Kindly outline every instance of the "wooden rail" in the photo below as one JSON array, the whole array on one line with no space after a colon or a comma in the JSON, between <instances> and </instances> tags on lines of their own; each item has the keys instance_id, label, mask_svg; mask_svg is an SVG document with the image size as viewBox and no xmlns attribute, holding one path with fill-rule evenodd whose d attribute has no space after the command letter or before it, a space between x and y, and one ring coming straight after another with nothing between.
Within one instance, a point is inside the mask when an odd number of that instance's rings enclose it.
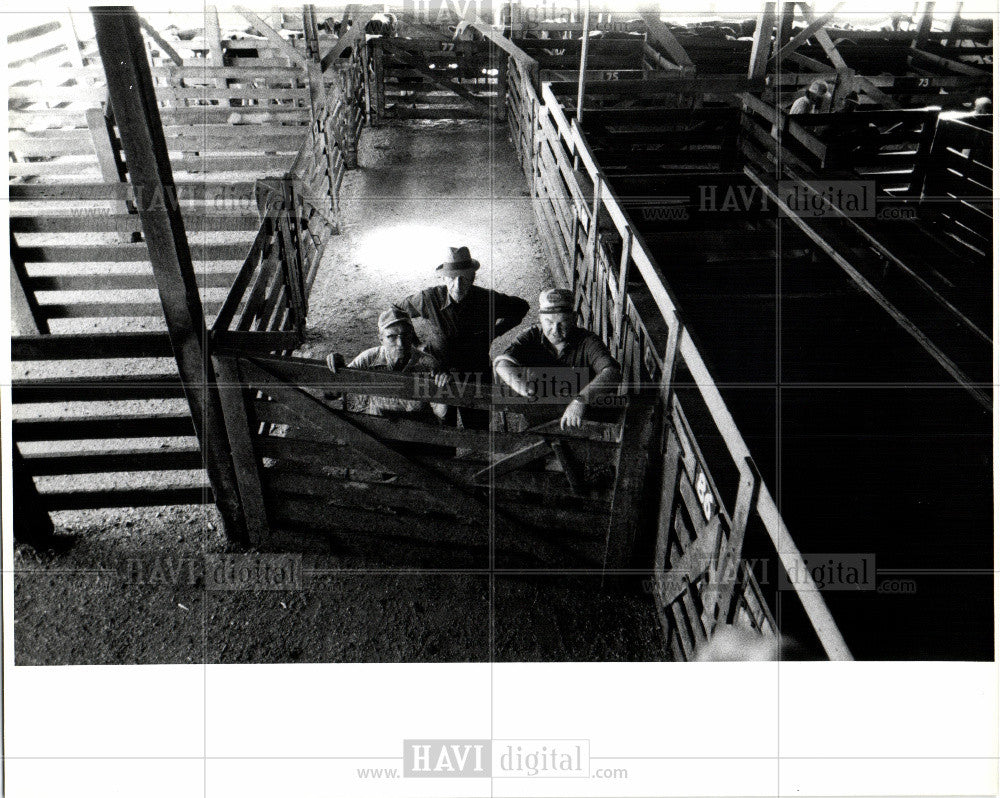
<instances>
[{"instance_id":1,"label":"wooden rail","mask_svg":"<svg viewBox=\"0 0 1000 798\"><path fill-rule=\"evenodd\" d=\"M581 430L560 431L554 423L563 408L534 406L489 386L455 384L439 390L426 374L395 374L343 368L332 374L323 361L272 356L254 357L219 351L233 379L227 405L230 429L243 501L261 510L252 538L260 545L280 545L289 529L320 536L339 546L386 556L391 544L446 547L461 562L524 557L562 568L624 567L635 548L634 498L648 459L642 455L651 427L651 405L635 397L623 408L604 411L605 420L589 420ZM440 426L430 415L426 402L492 410L496 414L523 413L531 427L524 432L467 430ZM369 415L358 406L373 397L425 402L423 418L418 413Z\"/></svg>"},{"instance_id":2,"label":"wooden rail","mask_svg":"<svg viewBox=\"0 0 1000 798\"><path fill-rule=\"evenodd\" d=\"M752 575L741 570L741 584L721 606L716 586L725 564L740 560L742 540L748 525L763 528L784 569L802 571L802 558L778 512L768 488L760 481L748 449L692 337L681 323L678 310L641 235L635 230L576 121L570 121L548 82L537 93L528 70L513 59L509 65L508 108L512 134L535 198L536 218L557 277L575 288L584 322L604 335L611 348L622 356L626 379L635 383L651 381L659 384L667 453L660 504L660 537L665 541L682 505L711 522L702 544L714 555L700 560L698 572L674 571L664 559L666 546L658 553L654 593L677 656L691 657L715 624L738 616L763 618ZM691 435L682 434L684 403L673 390L674 373L684 368L729 454L729 467L739 474L737 494L723 496L711 476L724 465L708 461L691 451L684 475L676 466ZM827 656L847 660L851 655L820 594L808 580L795 591ZM696 617L703 626L702 636L691 633ZM750 602L758 609L746 612Z\"/></svg>"},{"instance_id":3,"label":"wooden rail","mask_svg":"<svg viewBox=\"0 0 1000 798\"><path fill-rule=\"evenodd\" d=\"M305 66L262 49L260 39L223 40L212 63L154 59L150 72L160 107L165 145L177 180L165 190L134 180L124 162L117 125L109 110L87 97L107 100L100 60L92 50L81 69L70 68L63 52L37 73L24 66L24 100L11 115L13 167L10 195L12 279L15 327L25 334L13 338L13 437L19 465L18 502L50 510L217 501L206 481L203 458L167 331L127 332L133 317L146 316L145 325L164 316L139 216L160 206L181 210L205 313L218 314L208 348L263 354L293 350L300 342L310 288L329 237L340 230L339 195L344 169L356 164L357 136L364 116L361 56L341 58L322 75L317 63ZM107 321L109 332L61 333L59 323L83 318ZM222 364L219 375L225 413L231 408L231 376ZM67 476L93 474L86 486L67 487ZM101 360L99 376L65 377L66 372L92 373L94 360ZM56 90L32 103L37 86L54 86ZM46 99L70 101L65 108L43 108ZM128 415L120 414L123 399L136 403ZM109 302L107 291L123 292Z\"/></svg>"}]
</instances>

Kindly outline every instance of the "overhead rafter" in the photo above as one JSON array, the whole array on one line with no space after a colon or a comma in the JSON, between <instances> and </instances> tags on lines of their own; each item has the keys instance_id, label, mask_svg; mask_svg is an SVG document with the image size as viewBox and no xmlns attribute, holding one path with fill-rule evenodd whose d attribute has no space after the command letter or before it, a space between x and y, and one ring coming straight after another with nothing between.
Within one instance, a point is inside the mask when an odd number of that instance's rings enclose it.
<instances>
[{"instance_id":1,"label":"overhead rafter","mask_svg":"<svg viewBox=\"0 0 1000 798\"><path fill-rule=\"evenodd\" d=\"M268 39L280 52L291 60L303 66L308 64L308 57L297 50L274 29L260 17L248 9L241 6L235 6L236 10L251 23L254 28Z\"/></svg>"},{"instance_id":2,"label":"overhead rafter","mask_svg":"<svg viewBox=\"0 0 1000 798\"><path fill-rule=\"evenodd\" d=\"M692 73L696 70L696 66L667 25L662 22L657 14L649 11L642 11L640 15L649 33L664 49L669 56L683 69Z\"/></svg>"},{"instance_id":3,"label":"overhead rafter","mask_svg":"<svg viewBox=\"0 0 1000 798\"><path fill-rule=\"evenodd\" d=\"M842 0L828 12L810 21L804 29L790 39L769 61L769 65L776 64L795 51L807 41L817 35L832 19L835 14L844 4Z\"/></svg>"},{"instance_id":4,"label":"overhead rafter","mask_svg":"<svg viewBox=\"0 0 1000 798\"><path fill-rule=\"evenodd\" d=\"M177 66L183 67L184 63L183 59L176 51L149 22L140 16L138 19L141 27L171 59Z\"/></svg>"},{"instance_id":5,"label":"overhead rafter","mask_svg":"<svg viewBox=\"0 0 1000 798\"><path fill-rule=\"evenodd\" d=\"M775 24L776 16L776 2L772 0L765 0L764 6L758 17L748 71L748 77L753 81L757 80L763 81L766 75L767 64L772 45L771 39Z\"/></svg>"},{"instance_id":6,"label":"overhead rafter","mask_svg":"<svg viewBox=\"0 0 1000 798\"><path fill-rule=\"evenodd\" d=\"M821 27L815 33L815 37L834 66L838 70L843 70L849 68L846 62L842 57L827 31ZM812 7L807 3L800 2L799 5L808 23L812 23L815 19Z\"/></svg>"}]
</instances>

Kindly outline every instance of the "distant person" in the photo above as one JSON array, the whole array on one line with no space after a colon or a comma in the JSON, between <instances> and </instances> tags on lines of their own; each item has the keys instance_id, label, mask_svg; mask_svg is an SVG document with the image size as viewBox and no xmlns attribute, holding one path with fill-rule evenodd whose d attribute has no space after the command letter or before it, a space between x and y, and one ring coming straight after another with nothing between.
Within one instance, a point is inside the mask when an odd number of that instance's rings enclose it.
<instances>
[{"instance_id":1,"label":"distant person","mask_svg":"<svg viewBox=\"0 0 1000 798\"><path fill-rule=\"evenodd\" d=\"M794 115L824 113L829 110L831 101L830 91L827 83L818 79L812 83L806 91L805 95L795 100L788 113Z\"/></svg>"},{"instance_id":2,"label":"distant person","mask_svg":"<svg viewBox=\"0 0 1000 798\"><path fill-rule=\"evenodd\" d=\"M407 317L425 319L430 322L432 337L427 346L446 370L457 372L462 382L479 380L482 385L492 385L492 374L489 351L493 340L519 325L529 309L529 304L523 299L474 285L476 272L481 264L472 258L468 247L449 247L442 262L435 269L445 282L411 295L392 306ZM459 415L463 427L475 429L489 429L489 410L461 408Z\"/></svg>"},{"instance_id":3,"label":"distant person","mask_svg":"<svg viewBox=\"0 0 1000 798\"><path fill-rule=\"evenodd\" d=\"M598 336L577 326L573 306L573 293L565 289L551 289L541 293L539 301L539 323L522 331L505 351L495 359L494 366L497 377L518 394L526 397L535 395L536 388L533 384L531 369L549 367L586 368L589 381L569 403L562 415L559 426L564 429L581 427L588 406L597 398L615 392L621 381L621 368Z\"/></svg>"},{"instance_id":4,"label":"distant person","mask_svg":"<svg viewBox=\"0 0 1000 798\"><path fill-rule=\"evenodd\" d=\"M381 313L378 319L378 330L380 345L363 351L348 364L348 368L395 373L425 372L434 375L434 382L441 388L448 382L448 376L443 372L437 359L420 347L410 318L394 308ZM344 402L351 410L377 416L406 414L425 417L429 421L432 414L440 419L444 419L447 409L445 405L423 401L358 394L352 394L351 399ZM339 355L332 353L327 358L327 366L336 373L343 360Z\"/></svg>"}]
</instances>

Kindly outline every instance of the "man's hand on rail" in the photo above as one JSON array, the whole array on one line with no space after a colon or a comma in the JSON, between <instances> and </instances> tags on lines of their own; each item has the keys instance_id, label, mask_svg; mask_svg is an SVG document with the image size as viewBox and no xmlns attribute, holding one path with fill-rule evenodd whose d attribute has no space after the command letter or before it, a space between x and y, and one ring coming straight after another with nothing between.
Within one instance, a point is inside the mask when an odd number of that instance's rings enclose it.
<instances>
[{"instance_id":1,"label":"man's hand on rail","mask_svg":"<svg viewBox=\"0 0 1000 798\"><path fill-rule=\"evenodd\" d=\"M345 360L342 354L332 352L326 356L326 363L331 372L337 373L338 369L346 367Z\"/></svg>"},{"instance_id":2,"label":"man's hand on rail","mask_svg":"<svg viewBox=\"0 0 1000 798\"><path fill-rule=\"evenodd\" d=\"M586 407L583 401L578 398L574 398L566 408L560 420L560 429L578 429L582 427Z\"/></svg>"}]
</instances>

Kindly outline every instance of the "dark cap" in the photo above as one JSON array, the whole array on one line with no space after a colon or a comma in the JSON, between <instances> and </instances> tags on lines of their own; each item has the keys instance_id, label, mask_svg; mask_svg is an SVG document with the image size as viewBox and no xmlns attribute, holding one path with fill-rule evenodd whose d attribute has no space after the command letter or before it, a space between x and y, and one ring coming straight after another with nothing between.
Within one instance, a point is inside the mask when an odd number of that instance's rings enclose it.
<instances>
[{"instance_id":1,"label":"dark cap","mask_svg":"<svg viewBox=\"0 0 1000 798\"><path fill-rule=\"evenodd\" d=\"M396 308L390 308L379 315L378 320L378 330L380 333L388 327L401 323L404 323L412 328L412 322L409 316L402 311Z\"/></svg>"}]
</instances>

